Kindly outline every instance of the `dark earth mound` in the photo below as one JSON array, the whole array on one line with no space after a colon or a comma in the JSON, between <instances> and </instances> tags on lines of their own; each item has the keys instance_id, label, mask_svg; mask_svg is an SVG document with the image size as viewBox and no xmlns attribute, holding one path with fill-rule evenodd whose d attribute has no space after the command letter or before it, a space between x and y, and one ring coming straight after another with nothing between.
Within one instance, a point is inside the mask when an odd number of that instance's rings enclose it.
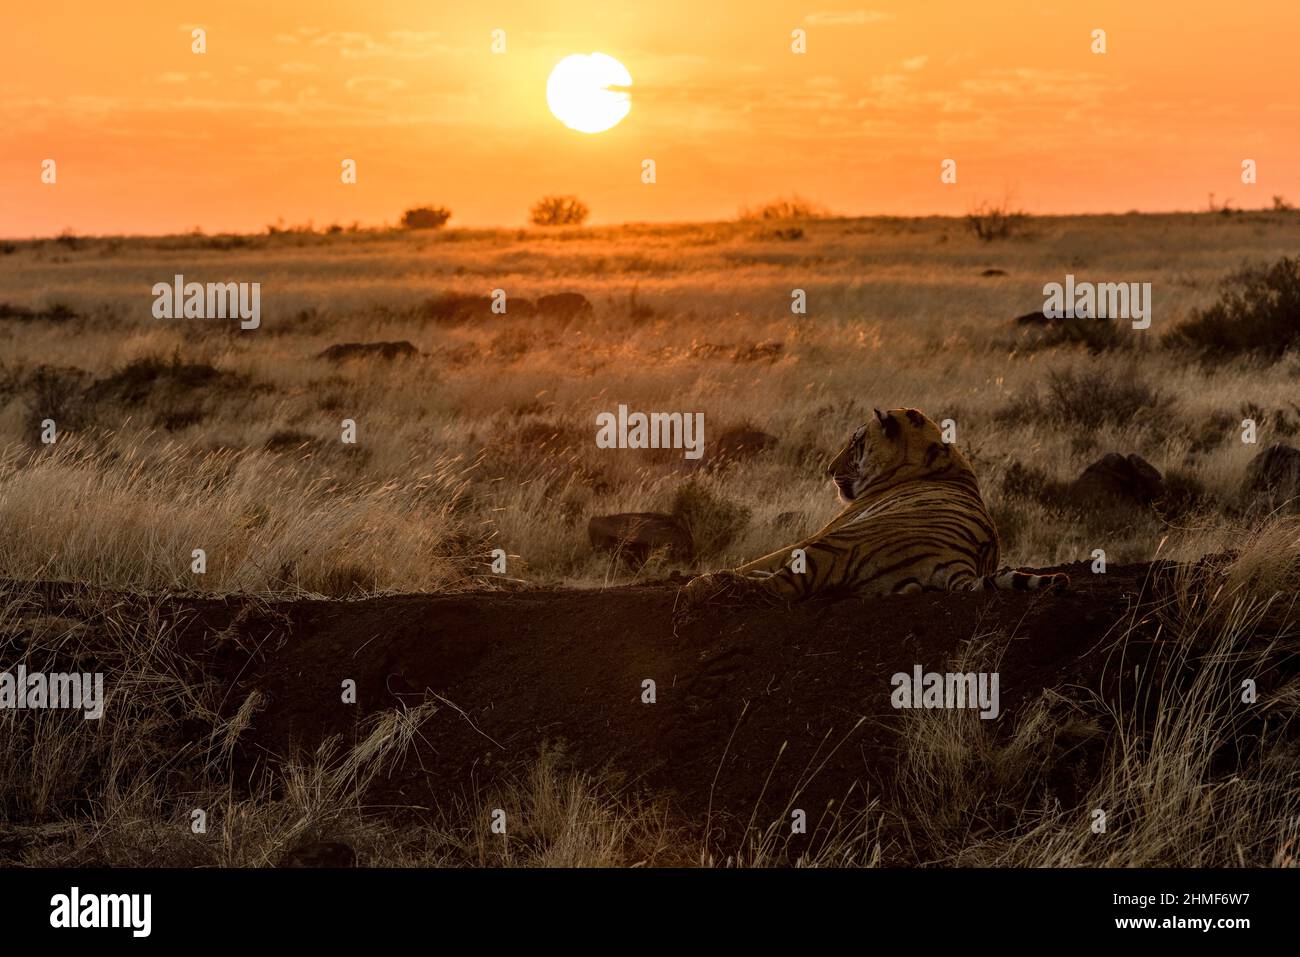
<instances>
[{"instance_id":1,"label":"dark earth mound","mask_svg":"<svg viewBox=\"0 0 1300 957\"><path fill-rule=\"evenodd\" d=\"M1149 596L1153 565L1113 566L1102 575L1081 564L1065 567L1073 582L1066 593L923 594L870 601L851 599L781 609L711 608L674 623L677 587L671 583L597 590L549 590L379 597L355 601L165 598L161 614L177 619L180 646L210 675L228 685L231 711L256 689L267 701L241 739L241 777L276 757L291 758L335 733L351 741L365 715L436 699L438 707L400 766L376 783L370 802L409 815L466 795L535 760L544 745L556 747L576 769L614 772L627 783L669 800L683 824L735 837L756 811L764 823L803 807L813 821L832 798L840 803L887 788L899 755L898 725L906 713L891 707L892 674L946 670L968 642L991 645L994 663L960 669L998 671L1002 712L994 724L1007 728L1049 688L1074 687L1106 693L1161 642L1133 642L1122 660L1110 652L1112 627ZM356 680L357 704L342 703L344 680ZM655 703L643 702L647 678L655 683Z\"/></svg>"}]
</instances>

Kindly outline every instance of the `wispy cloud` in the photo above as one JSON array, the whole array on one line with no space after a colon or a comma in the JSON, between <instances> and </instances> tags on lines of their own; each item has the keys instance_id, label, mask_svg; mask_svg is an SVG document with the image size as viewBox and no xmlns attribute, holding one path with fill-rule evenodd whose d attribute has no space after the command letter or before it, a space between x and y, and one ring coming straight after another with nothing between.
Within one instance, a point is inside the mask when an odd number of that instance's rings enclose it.
<instances>
[{"instance_id":1,"label":"wispy cloud","mask_svg":"<svg viewBox=\"0 0 1300 957\"><path fill-rule=\"evenodd\" d=\"M313 27L301 27L296 32L276 34L275 40L285 45L335 50L343 57L349 59L383 58L402 59L422 59L453 52L439 41L440 33L436 31L396 30L377 35L361 31L326 31Z\"/></svg>"}]
</instances>

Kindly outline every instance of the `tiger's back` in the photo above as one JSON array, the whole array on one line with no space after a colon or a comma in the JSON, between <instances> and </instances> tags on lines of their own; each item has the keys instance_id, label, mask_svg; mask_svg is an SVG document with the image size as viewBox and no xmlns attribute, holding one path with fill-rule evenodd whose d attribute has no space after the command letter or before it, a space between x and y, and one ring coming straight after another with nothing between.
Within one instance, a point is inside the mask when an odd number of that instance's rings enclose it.
<instances>
[{"instance_id":1,"label":"tiger's back","mask_svg":"<svg viewBox=\"0 0 1300 957\"><path fill-rule=\"evenodd\" d=\"M973 472L963 476L906 480L892 486L859 507L850 506L809 542L806 552L817 560L809 560L809 591L839 589L861 596L894 594L933 589L963 591L997 570L1000 548L997 532L976 487Z\"/></svg>"},{"instance_id":2,"label":"tiger's back","mask_svg":"<svg viewBox=\"0 0 1300 957\"><path fill-rule=\"evenodd\" d=\"M827 469L847 507L826 526L802 541L732 570L696 577L686 588L691 604L725 595L744 595L785 602L798 601L825 592L871 597L934 590L1031 589L1065 586L1065 575L1039 575L1014 569L997 573L1000 554L998 533L981 495L973 469L961 451L945 441L937 425L914 408L875 413L876 419L859 429Z\"/></svg>"}]
</instances>

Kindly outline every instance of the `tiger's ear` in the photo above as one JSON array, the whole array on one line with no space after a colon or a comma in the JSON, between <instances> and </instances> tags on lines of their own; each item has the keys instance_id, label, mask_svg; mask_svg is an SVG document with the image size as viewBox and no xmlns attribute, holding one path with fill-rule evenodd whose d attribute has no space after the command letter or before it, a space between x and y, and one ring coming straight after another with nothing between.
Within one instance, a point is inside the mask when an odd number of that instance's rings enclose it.
<instances>
[{"instance_id":1,"label":"tiger's ear","mask_svg":"<svg viewBox=\"0 0 1300 957\"><path fill-rule=\"evenodd\" d=\"M877 409L873 409L877 419L881 422L886 438L892 439L897 437L900 431L900 427L898 423L892 416Z\"/></svg>"}]
</instances>

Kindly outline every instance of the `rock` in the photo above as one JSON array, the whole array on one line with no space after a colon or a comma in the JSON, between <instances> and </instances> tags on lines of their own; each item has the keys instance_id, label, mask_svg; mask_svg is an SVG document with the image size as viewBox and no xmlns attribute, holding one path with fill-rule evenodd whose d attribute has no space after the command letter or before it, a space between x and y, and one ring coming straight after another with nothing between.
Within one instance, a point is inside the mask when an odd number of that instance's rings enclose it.
<instances>
[{"instance_id":1,"label":"rock","mask_svg":"<svg viewBox=\"0 0 1300 957\"><path fill-rule=\"evenodd\" d=\"M446 294L440 298L430 300L424 304L423 309L425 315L434 322L445 325L459 325L474 320L487 320L499 317L492 312L492 298L488 296L472 296L457 294ZM507 310L510 302L507 298Z\"/></svg>"},{"instance_id":2,"label":"rock","mask_svg":"<svg viewBox=\"0 0 1300 957\"><path fill-rule=\"evenodd\" d=\"M532 300L522 297L508 296L506 300L506 313L499 318L531 318L537 314L537 306Z\"/></svg>"},{"instance_id":3,"label":"rock","mask_svg":"<svg viewBox=\"0 0 1300 957\"><path fill-rule=\"evenodd\" d=\"M348 845L340 842L311 842L300 845L287 853L279 866L287 868L339 868L356 866L356 855L354 849Z\"/></svg>"},{"instance_id":4,"label":"rock","mask_svg":"<svg viewBox=\"0 0 1300 957\"><path fill-rule=\"evenodd\" d=\"M418 349L407 340L362 343L358 342L337 343L318 353L317 358L335 362L353 359L370 358L374 357L390 360L400 357L409 357L418 355Z\"/></svg>"},{"instance_id":5,"label":"rock","mask_svg":"<svg viewBox=\"0 0 1300 957\"><path fill-rule=\"evenodd\" d=\"M1094 504L1148 504L1162 497L1164 493L1164 482L1161 473L1137 454L1122 455L1112 451L1087 467L1081 475L1069 486L1068 493L1076 501Z\"/></svg>"},{"instance_id":6,"label":"rock","mask_svg":"<svg viewBox=\"0 0 1300 957\"><path fill-rule=\"evenodd\" d=\"M666 549L677 559L690 559L694 550L692 536L684 524L674 516L664 513L643 512L639 513L624 513L591 517L588 526L589 541L594 549L619 552L634 564L643 564L654 550Z\"/></svg>"},{"instance_id":7,"label":"rock","mask_svg":"<svg viewBox=\"0 0 1300 957\"><path fill-rule=\"evenodd\" d=\"M1247 465L1243 487L1247 494L1272 500L1300 499L1300 450L1285 443L1277 443L1259 452Z\"/></svg>"},{"instance_id":8,"label":"rock","mask_svg":"<svg viewBox=\"0 0 1300 957\"><path fill-rule=\"evenodd\" d=\"M568 292L541 296L536 302L536 313L539 317L555 319L568 319L582 317L589 315L594 311L591 304L583 294Z\"/></svg>"},{"instance_id":9,"label":"rock","mask_svg":"<svg viewBox=\"0 0 1300 957\"><path fill-rule=\"evenodd\" d=\"M776 445L778 441L775 436L757 429L746 426L727 428L713 443L709 455L710 460L723 459L742 459L751 457Z\"/></svg>"}]
</instances>

